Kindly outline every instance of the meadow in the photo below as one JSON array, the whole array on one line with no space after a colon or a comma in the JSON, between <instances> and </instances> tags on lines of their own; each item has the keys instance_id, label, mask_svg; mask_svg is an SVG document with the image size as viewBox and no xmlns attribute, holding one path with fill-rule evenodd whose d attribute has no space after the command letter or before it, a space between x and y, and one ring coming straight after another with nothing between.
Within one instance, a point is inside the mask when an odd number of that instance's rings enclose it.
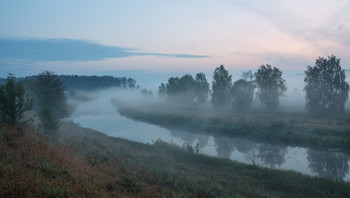
<instances>
[{"instance_id":1,"label":"meadow","mask_svg":"<svg viewBox=\"0 0 350 198\"><path fill-rule=\"evenodd\" d=\"M59 132L54 136L49 136L42 133L37 129L10 128L2 125L0 131L0 197L7 197L144 197L350 197L350 183L308 176L292 171L273 170L231 161L227 159L222 159L196 154L195 149L190 147L181 147L158 140L152 145L133 142L118 138L113 138L93 130L81 127L71 122L62 122Z\"/></svg>"}]
</instances>

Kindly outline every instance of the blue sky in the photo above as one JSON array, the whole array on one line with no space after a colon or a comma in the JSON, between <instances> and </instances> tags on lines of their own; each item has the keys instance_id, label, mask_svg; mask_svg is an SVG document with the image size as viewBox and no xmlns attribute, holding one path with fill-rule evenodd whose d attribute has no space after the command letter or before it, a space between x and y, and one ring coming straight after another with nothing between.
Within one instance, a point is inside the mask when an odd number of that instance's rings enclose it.
<instances>
[{"instance_id":1,"label":"blue sky","mask_svg":"<svg viewBox=\"0 0 350 198\"><path fill-rule=\"evenodd\" d=\"M270 64L279 68L283 71L303 71L306 65L313 65L317 57L334 54L342 59L343 68L350 68L350 1L346 0L287 0L283 1L271 0L179 0L175 1L165 0L92 1L88 0L81 1L7 0L1 0L0 8L0 77L6 76L6 72L12 72L17 76L32 75L48 69L59 74L113 74L119 71L131 71L175 73L212 72L216 66L223 64L232 74L250 69L254 69L263 64Z\"/></svg>"}]
</instances>

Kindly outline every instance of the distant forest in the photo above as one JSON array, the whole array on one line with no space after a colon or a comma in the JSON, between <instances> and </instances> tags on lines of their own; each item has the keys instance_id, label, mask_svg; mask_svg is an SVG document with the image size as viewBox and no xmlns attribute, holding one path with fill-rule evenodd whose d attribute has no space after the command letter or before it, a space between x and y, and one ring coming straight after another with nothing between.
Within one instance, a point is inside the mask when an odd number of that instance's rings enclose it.
<instances>
[{"instance_id":1,"label":"distant forest","mask_svg":"<svg viewBox=\"0 0 350 198\"><path fill-rule=\"evenodd\" d=\"M102 88L113 87L130 88L132 89L137 87L135 79L123 77L103 76L88 76L68 75L60 75L57 77L61 80L68 90L90 90Z\"/></svg>"},{"instance_id":2,"label":"distant forest","mask_svg":"<svg viewBox=\"0 0 350 198\"><path fill-rule=\"evenodd\" d=\"M113 87L128 88L132 88L130 89L140 87L136 85L136 80L131 78L122 77L104 76L89 76L67 75L57 75L57 77L61 80L68 91L77 90L93 90L103 88ZM15 80L19 81L23 81L25 86L27 82L34 78L36 76L30 76L22 78L18 78ZM6 82L6 78L0 78L0 84L5 84Z\"/></svg>"}]
</instances>

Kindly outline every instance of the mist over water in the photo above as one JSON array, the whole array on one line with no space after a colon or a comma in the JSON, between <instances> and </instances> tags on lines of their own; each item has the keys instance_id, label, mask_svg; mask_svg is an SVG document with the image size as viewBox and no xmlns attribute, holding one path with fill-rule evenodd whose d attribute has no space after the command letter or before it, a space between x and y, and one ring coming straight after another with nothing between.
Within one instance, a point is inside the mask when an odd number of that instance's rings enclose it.
<instances>
[{"instance_id":1,"label":"mist over water","mask_svg":"<svg viewBox=\"0 0 350 198\"><path fill-rule=\"evenodd\" d=\"M279 109L283 111L292 112L305 112L305 96L304 85L305 87L304 78L304 71L301 71L295 72L284 72L283 77L286 81L287 90L284 95L280 97L280 102ZM163 73L140 71L129 71L122 71L121 70L122 74L129 75L136 79L141 79L139 83L141 85L141 89L147 89L153 92L154 98L157 98L158 92L158 88L163 81L163 83L167 82L168 78L177 76L178 77L183 76L187 72L181 72ZM243 71L239 71L237 72L230 72L233 82L240 79ZM253 103L253 107L261 108L264 106L259 102L255 94ZM207 78L211 87L211 85L213 74L212 72L204 72ZM346 81L350 84L350 72L346 70ZM345 109L350 111L350 101L345 102ZM195 71L189 74L195 75ZM209 99L210 101L210 94Z\"/></svg>"},{"instance_id":2,"label":"mist over water","mask_svg":"<svg viewBox=\"0 0 350 198\"><path fill-rule=\"evenodd\" d=\"M115 88L111 88L92 92L80 92L80 94L86 101L71 99L68 101L76 108L70 119L84 127L90 128L104 133L110 136L123 138L134 141L152 144L158 139L181 146L187 144L194 146L198 144L204 147L199 152L203 154L223 158L227 158L237 161L269 168L293 170L307 174L331 178L337 180L341 180L350 181L349 167L350 161L350 156L346 153L327 151L320 151L303 147L295 147L286 145L279 143L269 143L261 141L255 141L247 139L207 135L200 132L194 133L166 129L158 126L129 119L120 115L116 107L111 102L112 99L121 99L129 101L129 103L137 105L141 97L139 90L127 91ZM303 100L299 98L299 92L296 92L294 98L288 95L286 99L281 101L281 106L285 103L289 103L292 110L296 106L303 108ZM148 98L149 101L158 100L156 93L152 98ZM294 100L295 104L289 102ZM210 105L206 108L211 108Z\"/></svg>"}]
</instances>

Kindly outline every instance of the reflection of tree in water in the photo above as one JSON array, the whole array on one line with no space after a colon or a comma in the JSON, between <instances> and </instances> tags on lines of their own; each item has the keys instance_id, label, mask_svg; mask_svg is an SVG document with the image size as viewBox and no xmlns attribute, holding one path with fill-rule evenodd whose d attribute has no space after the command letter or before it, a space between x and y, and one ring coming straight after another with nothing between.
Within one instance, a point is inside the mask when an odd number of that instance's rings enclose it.
<instances>
[{"instance_id":1,"label":"reflection of tree in water","mask_svg":"<svg viewBox=\"0 0 350 198\"><path fill-rule=\"evenodd\" d=\"M245 156L245 157L248 161L249 162L254 164L259 165L258 161L257 152L257 143L249 140L237 138L234 138L231 140L236 150L246 155Z\"/></svg>"},{"instance_id":2,"label":"reflection of tree in water","mask_svg":"<svg viewBox=\"0 0 350 198\"><path fill-rule=\"evenodd\" d=\"M265 167L274 168L281 166L285 161L285 157L284 157L287 152L287 147L285 146L274 145L262 143L257 143L249 140L239 139L232 139L234 145L237 150L245 154L246 159L252 163L258 165L267 166Z\"/></svg>"},{"instance_id":3,"label":"reflection of tree in water","mask_svg":"<svg viewBox=\"0 0 350 198\"><path fill-rule=\"evenodd\" d=\"M258 156L264 165L270 168L275 168L281 166L285 161L285 155L287 152L287 146L283 146L268 144L262 144L258 146Z\"/></svg>"},{"instance_id":4,"label":"reflection of tree in water","mask_svg":"<svg viewBox=\"0 0 350 198\"><path fill-rule=\"evenodd\" d=\"M218 157L225 158L230 158L231 154L232 153L234 149L234 145L231 138L223 137L214 137L214 140L216 149L218 156Z\"/></svg>"},{"instance_id":5,"label":"reflection of tree in water","mask_svg":"<svg viewBox=\"0 0 350 198\"><path fill-rule=\"evenodd\" d=\"M257 145L256 143L249 140L242 139L236 138L234 138L231 140L236 149L240 152L246 154L248 154L249 150L250 151L257 147L255 146Z\"/></svg>"},{"instance_id":6,"label":"reflection of tree in water","mask_svg":"<svg viewBox=\"0 0 350 198\"><path fill-rule=\"evenodd\" d=\"M189 133L181 131L172 131L170 132L172 136L180 138L182 140L187 143L192 145L196 138L194 134Z\"/></svg>"},{"instance_id":7,"label":"reflection of tree in water","mask_svg":"<svg viewBox=\"0 0 350 198\"><path fill-rule=\"evenodd\" d=\"M319 176L330 178L334 180L342 180L349 171L349 166L348 162L350 157L346 155L338 152L329 152L321 151L309 150L307 151L308 155L307 158L309 162L309 167L313 173L315 173Z\"/></svg>"},{"instance_id":8,"label":"reflection of tree in water","mask_svg":"<svg viewBox=\"0 0 350 198\"><path fill-rule=\"evenodd\" d=\"M194 134L182 131L170 131L170 132L173 137L177 137L179 138L188 144L193 145L193 144L197 138L198 140L198 142L201 146L205 147L208 143L209 139L209 136L207 135L198 134Z\"/></svg>"}]
</instances>

